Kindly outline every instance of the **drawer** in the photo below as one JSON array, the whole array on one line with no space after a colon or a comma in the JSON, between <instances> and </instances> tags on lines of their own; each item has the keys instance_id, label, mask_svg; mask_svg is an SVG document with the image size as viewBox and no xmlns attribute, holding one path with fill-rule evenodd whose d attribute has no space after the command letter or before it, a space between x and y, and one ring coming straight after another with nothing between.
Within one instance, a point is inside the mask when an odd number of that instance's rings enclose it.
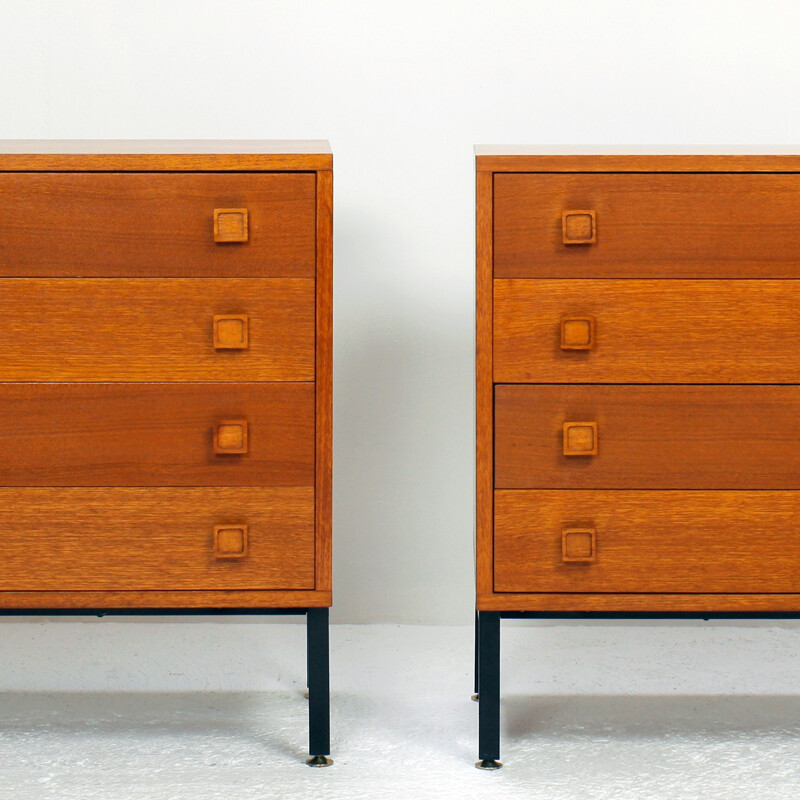
<instances>
[{"instance_id":1,"label":"drawer","mask_svg":"<svg viewBox=\"0 0 800 800\"><path fill-rule=\"evenodd\" d=\"M0 173L0 275L10 277L30 276L229 277L313 277L315 273L316 182L315 173L86 173ZM235 241L245 238L245 218L239 211L246 210L246 241ZM215 242L215 216L218 220L216 238L226 239ZM220 217L215 211L230 211Z\"/></svg>"},{"instance_id":2,"label":"drawer","mask_svg":"<svg viewBox=\"0 0 800 800\"><path fill-rule=\"evenodd\" d=\"M800 518L800 494L796 492L744 491L499 491L495 493L494 586L496 592L575 592L728 593L800 593L800 538L797 525Z\"/></svg>"},{"instance_id":3,"label":"drawer","mask_svg":"<svg viewBox=\"0 0 800 800\"><path fill-rule=\"evenodd\" d=\"M305 381L314 379L315 339L315 280L303 278L247 279L64 279L0 279L0 319L5 333L0 361L0 380L45 381L247 381Z\"/></svg>"},{"instance_id":4,"label":"drawer","mask_svg":"<svg viewBox=\"0 0 800 800\"><path fill-rule=\"evenodd\" d=\"M513 174L494 175L494 273L495 277L590 278L800 278L800 174Z\"/></svg>"},{"instance_id":5,"label":"drawer","mask_svg":"<svg viewBox=\"0 0 800 800\"><path fill-rule=\"evenodd\" d=\"M800 382L800 357L794 343L800 341L800 282L785 280L612 280L500 280L494 280L494 381L501 383L796 383Z\"/></svg>"},{"instance_id":6,"label":"drawer","mask_svg":"<svg viewBox=\"0 0 800 800\"><path fill-rule=\"evenodd\" d=\"M0 591L124 591L222 589L314 589L314 492L312 488L144 488L0 488L0 558L4 566L0 574Z\"/></svg>"},{"instance_id":7,"label":"drawer","mask_svg":"<svg viewBox=\"0 0 800 800\"><path fill-rule=\"evenodd\" d=\"M496 488L631 489L800 489L800 386L620 386L500 385L495 388L495 484Z\"/></svg>"},{"instance_id":8,"label":"drawer","mask_svg":"<svg viewBox=\"0 0 800 800\"><path fill-rule=\"evenodd\" d=\"M314 486L314 450L315 388L313 383L182 384L143 383L134 384L0 383L0 486Z\"/></svg>"}]
</instances>

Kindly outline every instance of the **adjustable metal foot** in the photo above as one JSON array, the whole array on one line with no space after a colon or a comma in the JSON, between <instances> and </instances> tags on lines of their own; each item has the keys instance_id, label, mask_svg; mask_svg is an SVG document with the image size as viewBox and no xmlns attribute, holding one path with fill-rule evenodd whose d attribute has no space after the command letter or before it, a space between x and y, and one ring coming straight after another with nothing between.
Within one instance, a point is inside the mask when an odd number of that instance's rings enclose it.
<instances>
[{"instance_id":1,"label":"adjustable metal foot","mask_svg":"<svg viewBox=\"0 0 800 800\"><path fill-rule=\"evenodd\" d=\"M493 759L485 759L475 763L476 768L484 770L498 770L503 766L502 763Z\"/></svg>"},{"instance_id":2,"label":"adjustable metal foot","mask_svg":"<svg viewBox=\"0 0 800 800\"><path fill-rule=\"evenodd\" d=\"M326 756L322 755L316 755L318 756L313 756L306 760L306 764L312 767L328 767L334 763L332 759Z\"/></svg>"},{"instance_id":3,"label":"adjustable metal foot","mask_svg":"<svg viewBox=\"0 0 800 800\"><path fill-rule=\"evenodd\" d=\"M480 697L479 693L474 693L476 694L471 695L471 700L475 702L479 702Z\"/></svg>"}]
</instances>

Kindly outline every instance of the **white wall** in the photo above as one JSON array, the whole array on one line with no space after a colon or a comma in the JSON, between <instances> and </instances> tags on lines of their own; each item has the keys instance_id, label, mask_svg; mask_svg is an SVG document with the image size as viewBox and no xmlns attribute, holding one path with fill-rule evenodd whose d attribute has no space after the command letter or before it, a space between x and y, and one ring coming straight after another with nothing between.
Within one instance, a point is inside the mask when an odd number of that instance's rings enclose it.
<instances>
[{"instance_id":1,"label":"white wall","mask_svg":"<svg viewBox=\"0 0 800 800\"><path fill-rule=\"evenodd\" d=\"M335 152L335 621L470 622L473 604L473 142L655 144L792 144L800 140L800 6L791 0L592 0L466 2L353 0L0 0L0 138L329 138Z\"/></svg>"}]
</instances>

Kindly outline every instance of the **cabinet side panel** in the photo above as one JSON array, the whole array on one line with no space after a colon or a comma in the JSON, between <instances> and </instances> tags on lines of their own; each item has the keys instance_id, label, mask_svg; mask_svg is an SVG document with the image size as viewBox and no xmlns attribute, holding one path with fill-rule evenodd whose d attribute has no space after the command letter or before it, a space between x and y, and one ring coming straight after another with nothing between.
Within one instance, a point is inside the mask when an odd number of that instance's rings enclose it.
<instances>
[{"instance_id":1,"label":"cabinet side panel","mask_svg":"<svg viewBox=\"0 0 800 800\"><path fill-rule=\"evenodd\" d=\"M476 436L476 575L478 596L493 592L493 426L492 341L493 313L492 285L493 275L492 254L493 216L493 173L478 172L476 178Z\"/></svg>"},{"instance_id":2,"label":"cabinet side panel","mask_svg":"<svg viewBox=\"0 0 800 800\"><path fill-rule=\"evenodd\" d=\"M332 375L333 368L332 341L332 313L333 291L332 284L333 250L332 240L333 232L333 171L319 171L317 175L316 208L317 212L316 271L316 590L331 592L332 580Z\"/></svg>"}]
</instances>

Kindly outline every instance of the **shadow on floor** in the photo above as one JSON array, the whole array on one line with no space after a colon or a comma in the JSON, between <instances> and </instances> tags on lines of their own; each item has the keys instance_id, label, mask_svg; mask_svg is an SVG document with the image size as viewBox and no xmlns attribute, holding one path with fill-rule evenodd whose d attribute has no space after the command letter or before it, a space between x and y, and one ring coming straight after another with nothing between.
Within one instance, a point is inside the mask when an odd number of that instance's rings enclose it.
<instances>
[{"instance_id":1,"label":"shadow on floor","mask_svg":"<svg viewBox=\"0 0 800 800\"><path fill-rule=\"evenodd\" d=\"M307 745L307 702L300 692L245 692L117 693L60 692L56 693L8 693L3 695L0 734L31 733L42 735L53 733L77 739L116 736L160 739L174 736L184 740L212 736L241 742L295 758L304 753Z\"/></svg>"},{"instance_id":2,"label":"shadow on floor","mask_svg":"<svg viewBox=\"0 0 800 800\"><path fill-rule=\"evenodd\" d=\"M689 736L737 736L743 734L784 734L797 735L800 731L800 696L730 696L726 695L676 696L588 696L505 696L502 702L503 736L513 739L541 735L554 736L611 737L622 739L658 738L672 735Z\"/></svg>"}]
</instances>

